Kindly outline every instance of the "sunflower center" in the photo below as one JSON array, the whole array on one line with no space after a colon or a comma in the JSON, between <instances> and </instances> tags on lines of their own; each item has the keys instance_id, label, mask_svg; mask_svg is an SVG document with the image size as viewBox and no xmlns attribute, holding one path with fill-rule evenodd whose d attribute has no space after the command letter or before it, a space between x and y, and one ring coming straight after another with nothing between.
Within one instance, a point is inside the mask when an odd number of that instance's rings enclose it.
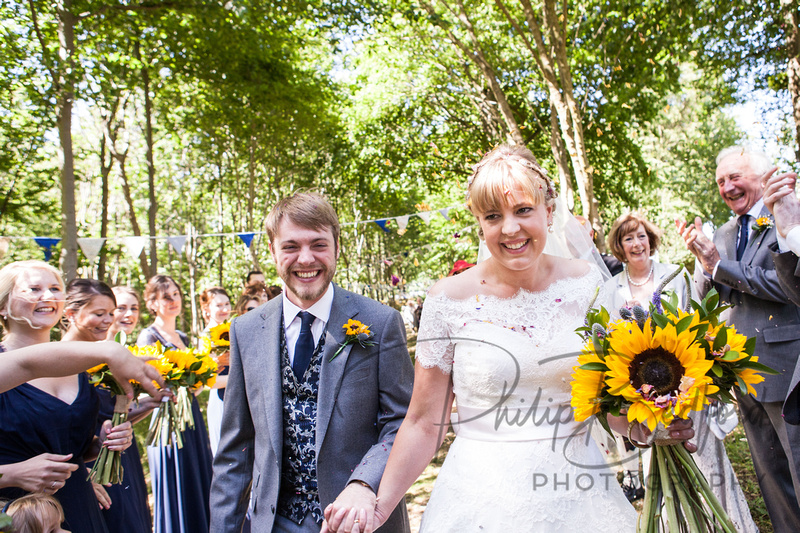
<instances>
[{"instance_id":1,"label":"sunflower center","mask_svg":"<svg viewBox=\"0 0 800 533\"><path fill-rule=\"evenodd\" d=\"M229 342L230 340L230 336L229 332L223 332L219 337L221 340Z\"/></svg>"},{"instance_id":2,"label":"sunflower center","mask_svg":"<svg viewBox=\"0 0 800 533\"><path fill-rule=\"evenodd\" d=\"M645 385L652 387L651 394L661 396L667 395L679 389L685 370L683 366L674 354L660 347L656 347L644 351L636 355L630 364L630 379L634 389L639 390Z\"/></svg>"}]
</instances>

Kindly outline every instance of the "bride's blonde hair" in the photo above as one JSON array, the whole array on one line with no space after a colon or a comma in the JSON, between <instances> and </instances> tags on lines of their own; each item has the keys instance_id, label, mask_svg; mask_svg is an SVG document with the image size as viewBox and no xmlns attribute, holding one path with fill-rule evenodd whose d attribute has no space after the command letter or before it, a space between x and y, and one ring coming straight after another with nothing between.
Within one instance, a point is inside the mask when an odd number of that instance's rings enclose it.
<instances>
[{"instance_id":1,"label":"bride's blonde hair","mask_svg":"<svg viewBox=\"0 0 800 533\"><path fill-rule=\"evenodd\" d=\"M502 144L486 154L474 168L473 173L468 182L467 205L474 215L498 209L506 203L508 197L514 190L518 190L537 204L553 206L557 195L550 180L543 169L538 164L532 152L523 146L515 146Z\"/></svg>"}]
</instances>

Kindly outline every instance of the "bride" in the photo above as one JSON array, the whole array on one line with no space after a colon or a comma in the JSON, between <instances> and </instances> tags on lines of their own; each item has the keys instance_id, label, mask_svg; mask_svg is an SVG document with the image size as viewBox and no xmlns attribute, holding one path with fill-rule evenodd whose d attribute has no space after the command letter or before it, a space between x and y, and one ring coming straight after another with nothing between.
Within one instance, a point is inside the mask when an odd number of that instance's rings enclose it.
<instances>
[{"instance_id":1,"label":"bride","mask_svg":"<svg viewBox=\"0 0 800 533\"><path fill-rule=\"evenodd\" d=\"M582 344L574 329L582 324L596 289L604 283L600 274L589 262L543 254L552 224L556 192L529 150L523 147L501 145L482 158L468 183L467 205L478 220L490 258L458 276L442 279L431 288L426 299L418 337L414 389L408 413L398 433L381 482L374 511L331 504L325 511L326 526L330 531L368 532L382 524L437 451L446 433L454 400L458 406L452 422L456 435L440 473L421 523L421 532L571 532L587 528L602 532L634 531L637 516L588 433L587 425L574 422L570 405L570 377ZM624 417L609 420L614 430L645 442L648 430L636 423L629 426ZM690 421L677 421L669 428L671 438L685 440L694 436Z\"/></svg>"}]
</instances>

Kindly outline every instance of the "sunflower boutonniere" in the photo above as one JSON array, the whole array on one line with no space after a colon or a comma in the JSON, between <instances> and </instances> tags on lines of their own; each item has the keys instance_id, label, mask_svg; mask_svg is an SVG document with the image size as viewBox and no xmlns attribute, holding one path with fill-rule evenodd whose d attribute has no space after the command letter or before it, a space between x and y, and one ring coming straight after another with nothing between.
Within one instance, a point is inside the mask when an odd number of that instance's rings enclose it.
<instances>
[{"instance_id":1,"label":"sunflower boutonniere","mask_svg":"<svg viewBox=\"0 0 800 533\"><path fill-rule=\"evenodd\" d=\"M373 335L368 326L357 320L349 319L347 323L341 327L346 330L345 340L328 362L330 362L340 354L346 346L353 343L357 343L363 347L372 346L378 344L371 339Z\"/></svg>"},{"instance_id":2,"label":"sunflower boutonniere","mask_svg":"<svg viewBox=\"0 0 800 533\"><path fill-rule=\"evenodd\" d=\"M774 223L770 217L764 216L756 219L755 224L751 228L754 232L753 236L756 237L764 231L772 227L773 227Z\"/></svg>"}]
</instances>

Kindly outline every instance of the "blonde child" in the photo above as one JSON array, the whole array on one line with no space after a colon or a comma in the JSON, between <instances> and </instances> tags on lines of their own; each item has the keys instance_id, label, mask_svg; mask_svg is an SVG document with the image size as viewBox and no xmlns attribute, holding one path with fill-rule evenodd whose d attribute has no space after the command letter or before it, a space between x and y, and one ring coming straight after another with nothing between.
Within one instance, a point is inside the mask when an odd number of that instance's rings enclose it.
<instances>
[{"instance_id":1,"label":"blonde child","mask_svg":"<svg viewBox=\"0 0 800 533\"><path fill-rule=\"evenodd\" d=\"M6 508L6 512L12 519L14 533L70 533L60 527L65 518L63 510L58 500L49 495L38 493L33 493L19 498L9 503Z\"/></svg>"}]
</instances>

